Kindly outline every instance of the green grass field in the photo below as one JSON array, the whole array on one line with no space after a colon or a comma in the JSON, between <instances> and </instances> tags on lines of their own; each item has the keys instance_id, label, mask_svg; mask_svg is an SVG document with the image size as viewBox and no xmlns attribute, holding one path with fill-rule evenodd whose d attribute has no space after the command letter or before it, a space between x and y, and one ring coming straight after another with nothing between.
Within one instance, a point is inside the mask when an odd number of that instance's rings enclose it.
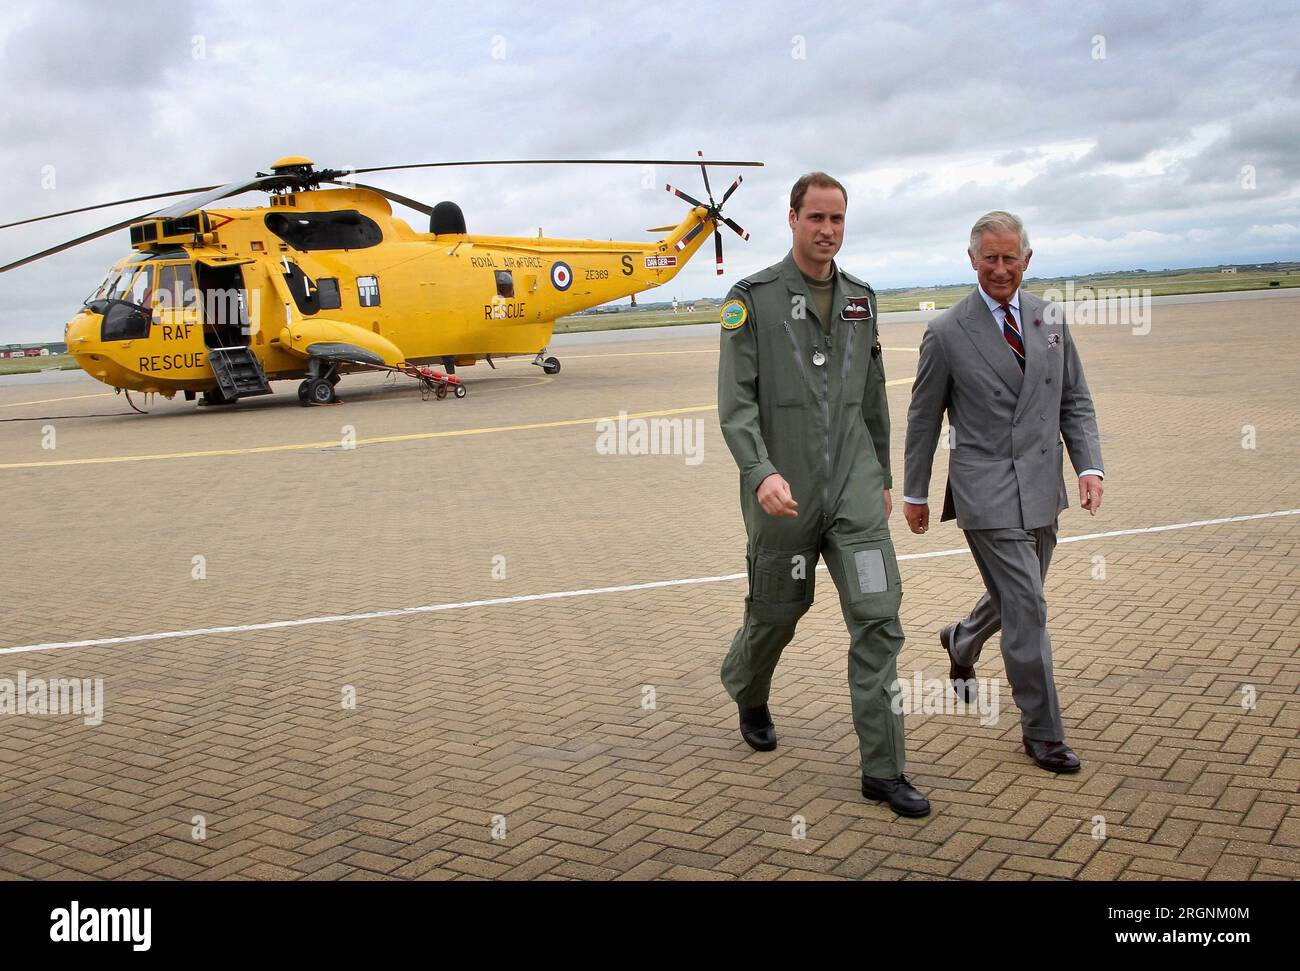
<instances>
[{"instance_id":1,"label":"green grass field","mask_svg":"<svg viewBox=\"0 0 1300 971\"><path fill-rule=\"evenodd\" d=\"M0 375L38 372L47 369L69 370L79 368L73 358L67 354L56 354L42 357L0 359Z\"/></svg>"},{"instance_id":2,"label":"green grass field","mask_svg":"<svg viewBox=\"0 0 1300 971\"><path fill-rule=\"evenodd\" d=\"M1235 274L1222 274L1215 270L1185 273L1131 273L1065 278L1027 280L1026 289L1039 294L1053 288L1064 291L1068 280L1072 280L1076 292L1082 288L1101 289L1133 288L1141 291L1150 290L1151 296L1270 289L1270 282L1277 281L1281 288L1300 287L1300 269L1266 271L1240 271ZM717 304L692 313L651 310L604 315L573 316L557 319L555 333L644 328L717 321ZM921 301L934 301L937 309L945 309L965 297L973 283L954 286L887 290L878 293L881 312L916 311Z\"/></svg>"}]
</instances>

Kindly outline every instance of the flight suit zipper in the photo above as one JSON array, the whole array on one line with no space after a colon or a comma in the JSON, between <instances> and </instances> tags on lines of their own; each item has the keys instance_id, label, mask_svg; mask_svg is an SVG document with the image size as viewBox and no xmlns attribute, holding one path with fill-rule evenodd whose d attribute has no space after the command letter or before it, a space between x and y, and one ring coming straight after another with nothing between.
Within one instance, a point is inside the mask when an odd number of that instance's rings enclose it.
<instances>
[{"instance_id":1,"label":"flight suit zipper","mask_svg":"<svg viewBox=\"0 0 1300 971\"><path fill-rule=\"evenodd\" d=\"M829 502L830 452L830 439L828 378L830 342L827 336L825 348L827 360L823 367L823 393L820 397L826 429L824 452L826 467L823 490L823 524L825 524ZM788 320L783 320L783 327L790 341L796 364L809 390L817 397L816 389L808 374L800 353L799 345Z\"/></svg>"},{"instance_id":2,"label":"flight suit zipper","mask_svg":"<svg viewBox=\"0 0 1300 971\"><path fill-rule=\"evenodd\" d=\"M824 455L826 468L823 484L823 529L827 525L829 518L829 488L832 475L831 452L831 435L829 381L829 374L831 366L831 354L832 344L830 332L823 332L826 360L822 368L823 376L823 393L822 398L825 433Z\"/></svg>"},{"instance_id":3,"label":"flight suit zipper","mask_svg":"<svg viewBox=\"0 0 1300 971\"><path fill-rule=\"evenodd\" d=\"M841 382L839 392L840 401L843 401L843 397L850 370L856 334L856 321L849 321L850 327L845 344L845 356L841 369ZM828 445L828 464L830 459ZM828 432L828 443L829 441L829 430Z\"/></svg>"}]
</instances>

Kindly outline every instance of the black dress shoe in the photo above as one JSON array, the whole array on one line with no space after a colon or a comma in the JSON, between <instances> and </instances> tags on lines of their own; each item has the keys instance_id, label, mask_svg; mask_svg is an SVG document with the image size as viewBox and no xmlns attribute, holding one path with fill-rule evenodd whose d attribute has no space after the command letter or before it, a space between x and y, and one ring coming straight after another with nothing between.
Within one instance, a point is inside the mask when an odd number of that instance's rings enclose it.
<instances>
[{"instance_id":1,"label":"black dress shoe","mask_svg":"<svg viewBox=\"0 0 1300 971\"><path fill-rule=\"evenodd\" d=\"M876 801L887 801L891 809L899 815L911 817L927 816L930 812L930 805L927 799L909 783L905 775L887 779L864 776L862 778L862 795L868 799Z\"/></svg>"},{"instance_id":2,"label":"black dress shoe","mask_svg":"<svg viewBox=\"0 0 1300 971\"><path fill-rule=\"evenodd\" d=\"M951 636L955 625L940 630L939 637L942 645L950 659L950 682L956 696L967 704L973 704L976 700L977 690L975 666L961 666L952 658L951 641Z\"/></svg>"},{"instance_id":3,"label":"black dress shoe","mask_svg":"<svg viewBox=\"0 0 1300 971\"><path fill-rule=\"evenodd\" d=\"M745 742L758 751L770 751L775 749L777 744L777 734L767 704L753 707L738 706L741 735Z\"/></svg>"},{"instance_id":4,"label":"black dress shoe","mask_svg":"<svg viewBox=\"0 0 1300 971\"><path fill-rule=\"evenodd\" d=\"M1081 762L1072 750L1062 741L1046 741L1023 738L1024 747L1027 754L1043 769L1057 773L1073 773L1080 770Z\"/></svg>"}]
</instances>

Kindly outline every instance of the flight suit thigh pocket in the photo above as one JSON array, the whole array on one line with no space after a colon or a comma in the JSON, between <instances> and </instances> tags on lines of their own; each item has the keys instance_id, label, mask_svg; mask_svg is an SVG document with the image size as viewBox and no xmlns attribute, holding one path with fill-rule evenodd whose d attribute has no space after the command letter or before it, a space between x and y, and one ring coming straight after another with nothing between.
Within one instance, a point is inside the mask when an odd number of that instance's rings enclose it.
<instances>
[{"instance_id":1,"label":"flight suit thigh pocket","mask_svg":"<svg viewBox=\"0 0 1300 971\"><path fill-rule=\"evenodd\" d=\"M751 610L757 619L775 623L793 623L807 611L813 600L813 575L816 564L817 553L815 549L804 551L782 551L755 549L749 556Z\"/></svg>"},{"instance_id":2,"label":"flight suit thigh pocket","mask_svg":"<svg viewBox=\"0 0 1300 971\"><path fill-rule=\"evenodd\" d=\"M895 617L899 612L902 594L901 579L892 541L887 537L857 539L843 545L840 553L846 590L842 591L846 608L855 618L864 620Z\"/></svg>"}]
</instances>

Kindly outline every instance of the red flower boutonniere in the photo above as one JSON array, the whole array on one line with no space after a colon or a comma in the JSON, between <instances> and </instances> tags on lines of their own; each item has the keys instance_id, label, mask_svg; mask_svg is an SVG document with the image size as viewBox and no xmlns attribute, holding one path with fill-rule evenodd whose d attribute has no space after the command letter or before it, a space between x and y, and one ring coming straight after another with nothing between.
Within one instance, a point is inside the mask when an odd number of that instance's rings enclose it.
<instances>
[{"instance_id":1,"label":"red flower boutonniere","mask_svg":"<svg viewBox=\"0 0 1300 971\"><path fill-rule=\"evenodd\" d=\"M1041 326L1042 322L1041 318L1035 318L1033 322L1035 327L1040 326Z\"/></svg>"}]
</instances>

